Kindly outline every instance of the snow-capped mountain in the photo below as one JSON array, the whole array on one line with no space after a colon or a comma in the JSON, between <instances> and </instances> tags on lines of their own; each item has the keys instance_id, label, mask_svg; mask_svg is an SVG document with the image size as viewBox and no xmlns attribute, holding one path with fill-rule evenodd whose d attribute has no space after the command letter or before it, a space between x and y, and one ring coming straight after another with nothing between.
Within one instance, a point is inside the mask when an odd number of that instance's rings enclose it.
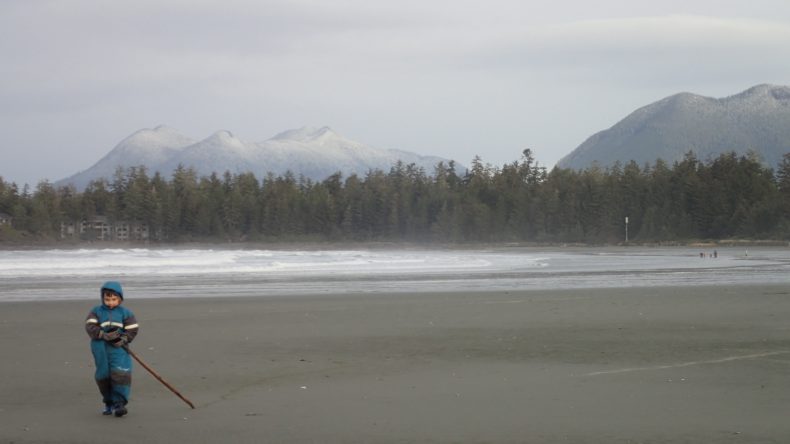
<instances>
[{"instance_id":1,"label":"snow-capped mountain","mask_svg":"<svg viewBox=\"0 0 790 444\"><path fill-rule=\"evenodd\" d=\"M610 166L619 160L623 165L633 159L641 166L645 163L653 164L658 157L669 163L681 160L687 151L693 151L697 158L704 161L730 151L743 154L750 150L755 151L766 165L775 168L781 160L784 153L790 152L790 86L758 85L734 96L718 99L687 93L676 94L636 110L611 128L595 134L558 162L558 166L564 168L581 169L590 167L595 161L602 167Z\"/></svg>"},{"instance_id":2,"label":"snow-capped mountain","mask_svg":"<svg viewBox=\"0 0 790 444\"><path fill-rule=\"evenodd\" d=\"M283 132L268 140L261 142L242 141L229 131L218 131L204 140L196 141L167 126L159 126L153 129L142 129L123 140L103 158L86 170L56 182L56 186L72 184L79 190L84 189L91 181L102 177L110 180L119 166L125 168L145 166L150 176L157 171L168 178L179 165L193 168L202 176L207 176L214 172L222 174L226 171L233 173L251 172L261 179L271 172L276 175L283 175L289 170L297 177L302 176L318 181L340 171L345 177L353 174L363 175L371 170L378 169L386 172L399 160L408 165L412 163L423 168L429 175L440 161L447 164L450 160L432 156L424 156L404 151L376 148L344 138L328 127L316 128L307 127Z\"/></svg>"}]
</instances>

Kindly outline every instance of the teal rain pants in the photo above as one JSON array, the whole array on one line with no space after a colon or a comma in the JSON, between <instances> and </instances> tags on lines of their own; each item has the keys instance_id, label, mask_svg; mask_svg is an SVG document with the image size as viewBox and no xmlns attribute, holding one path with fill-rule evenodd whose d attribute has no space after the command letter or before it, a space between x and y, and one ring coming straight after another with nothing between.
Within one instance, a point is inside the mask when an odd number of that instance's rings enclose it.
<instances>
[{"instance_id":1,"label":"teal rain pants","mask_svg":"<svg viewBox=\"0 0 790 444\"><path fill-rule=\"evenodd\" d=\"M91 340L91 350L96 364L95 379L102 396L105 405L126 405L129 399L131 382L132 360L127 351L122 348L117 348L103 340Z\"/></svg>"}]
</instances>

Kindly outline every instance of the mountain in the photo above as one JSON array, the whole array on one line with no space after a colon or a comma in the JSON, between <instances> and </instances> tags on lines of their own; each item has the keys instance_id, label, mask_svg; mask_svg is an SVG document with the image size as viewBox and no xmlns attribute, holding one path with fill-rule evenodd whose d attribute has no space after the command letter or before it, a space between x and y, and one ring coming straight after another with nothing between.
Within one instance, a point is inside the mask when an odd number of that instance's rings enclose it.
<instances>
[{"instance_id":1,"label":"mountain","mask_svg":"<svg viewBox=\"0 0 790 444\"><path fill-rule=\"evenodd\" d=\"M353 174L363 175L374 169L388 171L399 160L408 165L412 163L424 168L430 175L438 162L449 163L448 159L431 156L424 156L404 151L376 148L344 138L328 127L316 128L307 127L283 132L264 142L250 142L241 140L229 131L218 131L204 140L196 141L167 126L159 126L153 129L141 129L123 140L104 157L88 169L56 182L57 186L72 184L79 190L84 189L90 181L100 178L111 178L119 166L125 168L144 165L150 174L157 171L169 177L179 165L194 168L201 176L228 171L235 173L251 172L261 179L269 172L282 176L288 171L318 181L322 180L339 171L345 176Z\"/></svg>"},{"instance_id":2,"label":"mountain","mask_svg":"<svg viewBox=\"0 0 790 444\"><path fill-rule=\"evenodd\" d=\"M700 161L718 157L721 153L733 151L742 155L753 149L766 165L775 168L780 162L783 154L790 152L790 86L758 85L734 96L718 99L687 93L676 94L637 110L610 128L593 135L569 154L560 160L557 165L562 168L581 169L588 168L596 161L600 167L612 166L617 160L623 164L635 160L640 166L646 163L653 164L658 157L671 164L682 159L685 153L692 150Z\"/></svg>"}]
</instances>

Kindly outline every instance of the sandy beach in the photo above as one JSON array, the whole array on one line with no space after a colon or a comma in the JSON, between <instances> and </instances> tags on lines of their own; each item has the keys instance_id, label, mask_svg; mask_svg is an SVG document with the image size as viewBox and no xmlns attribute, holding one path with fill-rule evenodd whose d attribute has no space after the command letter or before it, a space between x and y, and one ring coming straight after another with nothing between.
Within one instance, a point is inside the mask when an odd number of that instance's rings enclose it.
<instances>
[{"instance_id":1,"label":"sandy beach","mask_svg":"<svg viewBox=\"0 0 790 444\"><path fill-rule=\"evenodd\" d=\"M125 418L102 417L83 320L94 301L0 302L0 443L163 443L168 442L383 443L783 443L790 442L790 289L786 286L722 286L542 291L356 295L136 300L129 296L125 304L137 314L142 330L132 349L197 405L193 411L139 366L135 367L129 414Z\"/></svg>"}]
</instances>

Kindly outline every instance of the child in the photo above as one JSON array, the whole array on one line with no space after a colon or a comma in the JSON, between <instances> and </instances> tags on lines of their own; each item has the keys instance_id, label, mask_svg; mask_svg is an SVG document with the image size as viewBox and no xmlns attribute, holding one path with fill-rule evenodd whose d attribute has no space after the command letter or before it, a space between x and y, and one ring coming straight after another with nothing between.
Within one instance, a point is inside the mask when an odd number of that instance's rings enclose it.
<instances>
[{"instance_id":1,"label":"child","mask_svg":"<svg viewBox=\"0 0 790 444\"><path fill-rule=\"evenodd\" d=\"M105 407L102 413L107 416L114 413L116 417L121 417L127 413L126 405L129 398L132 366L131 357L123 347L132 341L138 332L138 325L134 315L130 310L122 306L123 298L123 292L120 282L108 281L103 284L100 291L102 304L93 308L88 315L86 321L86 330L91 339L91 349L95 362L95 379L101 393Z\"/></svg>"}]
</instances>

